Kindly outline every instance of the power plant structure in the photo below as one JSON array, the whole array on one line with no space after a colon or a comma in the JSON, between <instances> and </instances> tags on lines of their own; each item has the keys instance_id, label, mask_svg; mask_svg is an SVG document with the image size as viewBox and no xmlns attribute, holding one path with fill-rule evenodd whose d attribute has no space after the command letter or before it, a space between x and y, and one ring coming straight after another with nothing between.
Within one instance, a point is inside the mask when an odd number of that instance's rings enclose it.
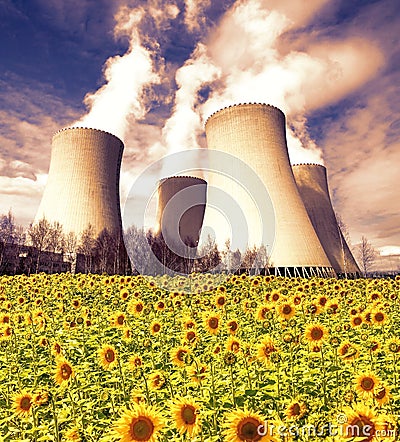
<instances>
[{"instance_id":1,"label":"power plant structure","mask_svg":"<svg viewBox=\"0 0 400 442\"><path fill-rule=\"evenodd\" d=\"M205 124L206 137L208 148L222 151L235 156L249 165L257 173L269 194L275 211L275 239L270 258L270 270L277 275L290 276L336 276L332 266L312 225L300 195L294 178L289 158L286 140L286 127L285 116L281 110L273 106L264 104L251 103L230 106L217 111L208 118ZM266 218L263 223L271 222ZM249 230L253 229L250 224Z\"/></svg>"},{"instance_id":2,"label":"power plant structure","mask_svg":"<svg viewBox=\"0 0 400 442\"><path fill-rule=\"evenodd\" d=\"M317 164L295 164L292 168L298 189L313 226L323 247L328 258L337 274L347 277L355 277L361 274L360 270L352 254L337 222L330 197L327 178L327 171L324 166Z\"/></svg>"},{"instance_id":3,"label":"power plant structure","mask_svg":"<svg viewBox=\"0 0 400 442\"><path fill-rule=\"evenodd\" d=\"M107 132L95 129L76 127L61 129L53 136L51 158L48 179L35 221L45 218L51 222L58 221L62 226L65 233L74 232L78 237L91 224L95 237L106 229L110 235L119 240L122 236L122 226L120 204L119 186L120 168L124 146L122 140ZM122 242L119 261L121 267L125 267L128 259Z\"/></svg>"},{"instance_id":4,"label":"power plant structure","mask_svg":"<svg viewBox=\"0 0 400 442\"><path fill-rule=\"evenodd\" d=\"M152 246L153 251L163 266L171 270L186 273L190 273L197 249L203 221L207 197L207 182L200 178L189 176L174 176L160 180L158 187L158 204L155 231L155 242Z\"/></svg>"}]
</instances>

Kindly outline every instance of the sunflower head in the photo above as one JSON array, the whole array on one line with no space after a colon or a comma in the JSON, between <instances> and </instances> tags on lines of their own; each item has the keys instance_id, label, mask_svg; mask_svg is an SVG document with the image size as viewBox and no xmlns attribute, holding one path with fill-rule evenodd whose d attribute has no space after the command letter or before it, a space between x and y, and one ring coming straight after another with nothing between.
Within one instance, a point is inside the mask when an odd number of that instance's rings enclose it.
<instances>
[{"instance_id":1,"label":"sunflower head","mask_svg":"<svg viewBox=\"0 0 400 442\"><path fill-rule=\"evenodd\" d=\"M117 365L117 353L114 347L110 345L106 344L100 348L98 352L99 362L103 369L108 370L112 369L113 368Z\"/></svg>"},{"instance_id":2,"label":"sunflower head","mask_svg":"<svg viewBox=\"0 0 400 442\"><path fill-rule=\"evenodd\" d=\"M115 424L113 428L114 436L121 442L127 442L144 441L153 442L157 441L160 433L165 424L165 420L161 413L154 407L144 404L138 404L134 403L132 409L124 411L119 419Z\"/></svg>"},{"instance_id":3,"label":"sunflower head","mask_svg":"<svg viewBox=\"0 0 400 442\"><path fill-rule=\"evenodd\" d=\"M178 431L181 435L188 434L192 438L196 436L200 429L201 425L199 413L200 409L199 405L191 398L186 398L178 397L172 402L170 406L171 416L173 420L173 425Z\"/></svg>"},{"instance_id":4,"label":"sunflower head","mask_svg":"<svg viewBox=\"0 0 400 442\"><path fill-rule=\"evenodd\" d=\"M233 442L238 442L242 441L249 442L255 441L268 440L260 434L259 427L264 427L264 419L259 415L250 411L245 408L244 410L237 409L229 412L225 415L225 419L223 435L225 436L225 440Z\"/></svg>"},{"instance_id":5,"label":"sunflower head","mask_svg":"<svg viewBox=\"0 0 400 442\"><path fill-rule=\"evenodd\" d=\"M218 334L221 324L221 319L219 314L210 314L212 315L207 315L204 320L204 325L206 329L209 333L214 335Z\"/></svg>"},{"instance_id":6,"label":"sunflower head","mask_svg":"<svg viewBox=\"0 0 400 442\"><path fill-rule=\"evenodd\" d=\"M22 393L18 394L14 397L14 401L13 406L15 413L21 417L27 417L31 414L34 403L33 396L28 392L20 392Z\"/></svg>"},{"instance_id":7,"label":"sunflower head","mask_svg":"<svg viewBox=\"0 0 400 442\"><path fill-rule=\"evenodd\" d=\"M366 372L361 374L356 377L355 382L356 386L355 387L357 392L361 397L365 399L369 399L373 397L375 391L381 382L377 376L371 372Z\"/></svg>"},{"instance_id":8,"label":"sunflower head","mask_svg":"<svg viewBox=\"0 0 400 442\"><path fill-rule=\"evenodd\" d=\"M319 323L314 323L312 324L308 324L305 330L305 334L304 335L306 340L311 344L320 344L328 338L328 332L327 328L323 325Z\"/></svg>"},{"instance_id":9,"label":"sunflower head","mask_svg":"<svg viewBox=\"0 0 400 442\"><path fill-rule=\"evenodd\" d=\"M72 366L66 359L62 358L58 358L56 367L55 372L55 380L57 384L62 385L68 382L74 375L74 371Z\"/></svg>"}]
</instances>

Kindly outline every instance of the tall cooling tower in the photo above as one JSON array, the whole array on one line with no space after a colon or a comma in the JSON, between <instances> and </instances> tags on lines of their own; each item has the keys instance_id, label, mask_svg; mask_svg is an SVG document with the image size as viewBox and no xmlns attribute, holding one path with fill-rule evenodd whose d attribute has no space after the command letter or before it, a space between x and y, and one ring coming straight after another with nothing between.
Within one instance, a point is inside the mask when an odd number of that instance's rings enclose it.
<instances>
[{"instance_id":1,"label":"tall cooling tower","mask_svg":"<svg viewBox=\"0 0 400 442\"><path fill-rule=\"evenodd\" d=\"M309 216L322 245L336 273L347 276L351 275L356 276L360 274L360 271L353 256L337 223L336 217L333 209L329 193L326 167L316 164L297 164L292 167L297 186Z\"/></svg>"},{"instance_id":2,"label":"tall cooling tower","mask_svg":"<svg viewBox=\"0 0 400 442\"><path fill-rule=\"evenodd\" d=\"M52 142L51 162L47 182L39 209L36 217L36 221L44 217L51 222L57 221L62 224L64 232L74 232L78 237L90 224L93 228L96 236L104 229L116 237L121 238L122 230L119 191L119 178L122 155L124 146L121 140L112 134L97 129L79 128L67 128L61 130L54 135Z\"/></svg>"},{"instance_id":3,"label":"tall cooling tower","mask_svg":"<svg viewBox=\"0 0 400 442\"><path fill-rule=\"evenodd\" d=\"M275 240L270 258L271 271L277 274L292 276L306 276L315 275L334 276L334 271L315 232L298 191L290 164L286 140L286 129L285 116L282 111L275 107L263 104L240 104L221 109L210 116L206 122L205 126L208 148L222 151L233 155L251 166L261 179L269 194L275 211ZM263 219L262 223L269 223L269 219ZM244 182L247 177L242 177Z\"/></svg>"},{"instance_id":4,"label":"tall cooling tower","mask_svg":"<svg viewBox=\"0 0 400 442\"><path fill-rule=\"evenodd\" d=\"M180 250L185 248L185 246L196 247L198 243L203 221L206 202L207 184L205 180L195 177L181 176L167 178L160 180L158 188L158 205L156 234L162 233L165 241L169 242Z\"/></svg>"}]
</instances>

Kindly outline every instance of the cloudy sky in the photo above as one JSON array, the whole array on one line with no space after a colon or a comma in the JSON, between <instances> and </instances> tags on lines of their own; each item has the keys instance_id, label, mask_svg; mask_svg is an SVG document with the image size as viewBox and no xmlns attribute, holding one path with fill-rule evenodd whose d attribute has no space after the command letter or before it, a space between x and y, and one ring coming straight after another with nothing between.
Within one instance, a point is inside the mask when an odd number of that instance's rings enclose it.
<instances>
[{"instance_id":1,"label":"cloudy sky","mask_svg":"<svg viewBox=\"0 0 400 442\"><path fill-rule=\"evenodd\" d=\"M18 221L26 226L35 217L46 181L50 160L52 135L63 126L80 125L106 130L120 137L125 143L121 181L121 194L123 199L135 179L147 166L166 154L205 145L203 126L206 117L223 106L240 102L265 102L279 107L286 113L288 145L292 163L316 162L326 164L334 207L347 226L353 243L358 243L364 234L384 256L385 265L398 266L400 251L400 140L400 45L399 41L400 13L397 0L148 0L0 0L0 91L0 212L5 213L11 208Z\"/></svg>"}]
</instances>

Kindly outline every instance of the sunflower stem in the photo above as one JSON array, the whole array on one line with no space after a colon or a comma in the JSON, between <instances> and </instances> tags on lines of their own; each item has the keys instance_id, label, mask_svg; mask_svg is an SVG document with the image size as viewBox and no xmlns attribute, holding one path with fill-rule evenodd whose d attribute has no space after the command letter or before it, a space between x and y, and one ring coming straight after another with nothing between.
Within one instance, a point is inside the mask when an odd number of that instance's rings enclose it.
<instances>
[{"instance_id":1,"label":"sunflower stem","mask_svg":"<svg viewBox=\"0 0 400 442\"><path fill-rule=\"evenodd\" d=\"M232 396L233 406L235 406L235 400L234 385L233 368L233 364L229 365L230 369L231 384Z\"/></svg>"},{"instance_id":2,"label":"sunflower stem","mask_svg":"<svg viewBox=\"0 0 400 442\"><path fill-rule=\"evenodd\" d=\"M53 395L50 395L51 399L52 408L52 412L54 421L55 431L55 440L56 442L60 442L60 436L58 426L58 422L56 408L54 400Z\"/></svg>"},{"instance_id":3,"label":"sunflower stem","mask_svg":"<svg viewBox=\"0 0 400 442\"><path fill-rule=\"evenodd\" d=\"M121 380L122 387L123 393L123 398L124 402L125 402L127 398L125 382L119 357L117 357L117 363Z\"/></svg>"}]
</instances>

